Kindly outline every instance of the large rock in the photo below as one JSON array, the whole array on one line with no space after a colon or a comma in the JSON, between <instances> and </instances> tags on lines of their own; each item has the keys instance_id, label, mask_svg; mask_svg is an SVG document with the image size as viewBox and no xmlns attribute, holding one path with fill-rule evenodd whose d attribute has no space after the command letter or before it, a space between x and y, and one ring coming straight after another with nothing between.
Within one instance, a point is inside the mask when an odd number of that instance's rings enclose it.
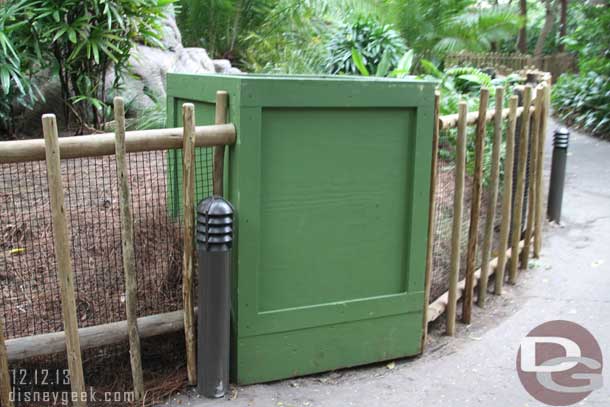
<instances>
[{"instance_id":1,"label":"large rock","mask_svg":"<svg viewBox=\"0 0 610 407\"><path fill-rule=\"evenodd\" d=\"M186 48L182 45L180 32L176 24L175 14L172 7L167 14L163 24L164 35L162 41L164 49L156 48L140 44L136 45L132 51L129 62L130 68L128 73L124 75L123 86L120 93L136 111L155 105L155 100L162 100L166 95L166 73L205 73L209 72L226 73L236 73L241 72L236 68L232 67L229 60L212 60L204 48ZM114 77L114 71L109 71L107 80L111 81ZM112 96L108 95L108 100Z\"/></svg>"}]
</instances>

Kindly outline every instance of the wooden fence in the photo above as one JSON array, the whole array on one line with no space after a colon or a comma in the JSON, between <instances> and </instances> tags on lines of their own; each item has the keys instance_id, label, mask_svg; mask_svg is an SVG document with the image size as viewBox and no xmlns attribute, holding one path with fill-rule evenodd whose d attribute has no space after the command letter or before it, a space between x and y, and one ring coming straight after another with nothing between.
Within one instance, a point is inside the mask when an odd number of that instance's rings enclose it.
<instances>
[{"instance_id":1,"label":"wooden fence","mask_svg":"<svg viewBox=\"0 0 610 407\"><path fill-rule=\"evenodd\" d=\"M425 318L425 327L446 312L446 329L448 335L455 335L458 300L462 299L462 321L467 324L471 323L475 288L478 284L478 305L484 307L488 291L488 279L495 274L494 294L501 295L507 274L509 283L515 284L521 270L526 270L530 256L530 247L533 242L533 256L537 258L541 251L544 191L543 184L544 141L547 128L550 99L550 75L544 74L537 85L527 85L521 89L522 105L518 106L518 95L511 96L508 108L487 109L489 90L482 88L478 112L468 112L466 102L460 102L458 114L439 116L440 93L436 95L435 122L433 148L432 182L425 294L429 299L433 269L434 225L436 221L435 200L438 195L435 191L440 181L437 171L437 159L439 155L439 138L441 131L453 130L457 132L457 142L454 175L455 190L454 194L449 278L449 290L430 303ZM459 282L465 184L467 133L468 126L475 126L474 138L475 152L471 191L470 214L464 279ZM478 221L482 218L482 193L484 144L486 139L486 125L493 121L491 173L485 198L486 206L485 223L481 226ZM492 259L492 239L499 194L501 207L498 255ZM503 189L500 193L500 161L504 126L506 126ZM495 106L503 106L504 89L499 87L495 89ZM480 268L474 269L478 250L481 258ZM484 236L481 243L478 235ZM526 187L529 193L526 201ZM512 167L516 160L515 172Z\"/></svg>"},{"instance_id":2,"label":"wooden fence","mask_svg":"<svg viewBox=\"0 0 610 407\"><path fill-rule=\"evenodd\" d=\"M456 66L474 66L480 68L492 67L498 70L502 74L506 74L531 68L535 68L550 74L552 78L557 78L563 73L577 71L577 60L574 54L564 52L536 57L528 54L508 53L479 53L463 52L447 55L445 59L445 64L447 67Z\"/></svg>"},{"instance_id":3,"label":"wooden fence","mask_svg":"<svg viewBox=\"0 0 610 407\"><path fill-rule=\"evenodd\" d=\"M144 392L140 348L140 339L183 329L185 333L188 381L194 385L196 377L195 352L195 309L193 301L194 147L214 147L213 170L213 192L222 195L224 147L235 143L236 137L234 125L226 123L228 95L221 91L217 95L215 125L195 126L194 106L190 104L183 105L183 128L126 132L123 102L119 97L115 101L116 132L112 133L59 139L54 115L43 116L44 140L13 141L0 143L0 164L46 160L48 172L53 231L64 327L65 331L5 340L0 317L0 398L3 406L12 406L9 398L8 363L12 361L67 351L72 390L79 393L85 390L81 353L83 349L114 344L128 340L134 392L137 399L142 399ZM455 335L458 300L463 299L462 319L467 323L471 323L475 289L478 284L478 305L484 306L488 289L488 279L495 274L494 294L501 295L507 265L509 282L515 283L520 271L527 267L532 240L534 257L538 257L541 245L543 206L542 170L550 93L550 77L546 76L538 86L524 86L521 107L516 96L511 96L508 108L488 109L489 89L482 89L478 112L468 112L466 102L460 102L458 114L439 116L440 95L436 94L431 196L426 277L426 305L430 298L434 236L436 187L438 182L437 165L440 132L450 130L458 133L454 175L455 189L453 209L449 290L429 304L424 320L425 332L429 323L446 311L448 335ZM64 204L64 189L60 166L60 159L97 156L115 155L118 172L125 293L126 320L102 325L79 328L75 301L73 272L70 254L70 237ZM137 295L133 251L134 234L126 153L182 148L184 204L184 237L182 270L184 310L137 318L135 305L138 301ZM466 147L469 126L475 126L474 143L476 147L470 207L470 216L464 280L459 281L466 166ZM493 123L491 170L489 188L483 189L483 159L487 123ZM499 199L501 203L500 252L492 259L491 245L494 223L494 214ZM504 189L500 192L500 167L503 124L506 124L506 156L504 160ZM524 234L521 230L526 181L529 190ZM495 89L496 106L502 106L503 89ZM488 213L483 224L478 224L484 202ZM476 269L477 251L481 252L481 267ZM512 162L515 158L518 164L514 175ZM519 146L518 155L513 155L515 143ZM81 400L74 405L84 406L86 401ZM481 228L483 232L481 242L478 236ZM513 197L513 179L516 186Z\"/></svg>"},{"instance_id":4,"label":"wooden fence","mask_svg":"<svg viewBox=\"0 0 610 407\"><path fill-rule=\"evenodd\" d=\"M127 339L129 344L134 394L136 400L142 400L144 393L140 339L182 329L185 331L187 368L189 381L194 384L196 378L195 351L195 309L193 299L194 213L194 147L216 147L213 162L213 192L222 195L224 147L235 143L236 133L233 124L225 124L228 98L226 92L218 92L216 103L216 125L195 126L194 105L188 104L183 105L183 128L125 132L124 100L116 97L114 104L116 127L115 133L59 138L55 115L44 115L42 119L44 139L0 142L0 164L46 160L54 246L60 292L64 331L40 335L5 340L3 322L0 318L0 400L3 407L13 405L10 399L9 361L54 354L66 350L72 393L80 396L74 402L74 406L86 406L86 400L80 397L87 394L81 353L83 349L119 343ZM70 251L71 242L64 200L64 188L60 164L60 159L105 156L115 155L118 176L121 220L121 237L125 286L126 321L118 322L79 329L76 303L72 260ZM166 150L182 148L184 201L183 290L184 310L175 312L137 318L136 308L137 298L134 251L134 236L130 197L129 176L126 153Z\"/></svg>"}]
</instances>

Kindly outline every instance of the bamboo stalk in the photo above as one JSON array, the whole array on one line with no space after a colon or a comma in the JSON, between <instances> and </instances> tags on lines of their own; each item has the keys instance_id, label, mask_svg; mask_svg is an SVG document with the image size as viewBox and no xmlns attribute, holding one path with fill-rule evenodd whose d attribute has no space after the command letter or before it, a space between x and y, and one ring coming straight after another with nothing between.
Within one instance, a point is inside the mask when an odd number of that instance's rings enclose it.
<instances>
[{"instance_id":1,"label":"bamboo stalk","mask_svg":"<svg viewBox=\"0 0 610 407\"><path fill-rule=\"evenodd\" d=\"M528 180L529 190L529 194L527 214L527 220L524 240L531 243L533 232L535 213L537 192L536 187L537 175L538 143L538 137L540 125L540 115L542 108L543 99L542 88L538 87L536 97L534 102L536 110L533 115L532 131L530 133L530 160L529 164L530 172ZM520 256L521 269L526 270L528 265L531 244L526 244Z\"/></svg>"},{"instance_id":2,"label":"bamboo stalk","mask_svg":"<svg viewBox=\"0 0 610 407\"><path fill-rule=\"evenodd\" d=\"M224 167L225 145L215 146L213 162L213 194L219 196L223 196L223 183ZM216 95L215 118L215 125L226 124L228 100L228 93L225 91L217 91Z\"/></svg>"},{"instance_id":3,"label":"bamboo stalk","mask_svg":"<svg viewBox=\"0 0 610 407\"><path fill-rule=\"evenodd\" d=\"M424 350L428 332L427 314L430 295L431 281L433 270L434 225L436 216L435 206L435 202L437 179L437 166L438 150L440 130L439 116L440 112L440 92L436 91L434 101L434 122L432 146L432 152L430 184L428 230L425 283L424 292L424 302L425 306L424 311L422 343L421 348Z\"/></svg>"},{"instance_id":4,"label":"bamboo stalk","mask_svg":"<svg viewBox=\"0 0 610 407\"><path fill-rule=\"evenodd\" d=\"M516 179L516 186L512 219L512 241L511 246L515 252L521 237L521 231L522 213L524 201L524 196L528 143L530 108L532 97L532 89L530 85L524 86L523 101L523 106L527 109L524 109L521 118L521 126L519 138L519 148L518 165ZM515 285L517 276L519 259L516 257L511 259L509 273L509 282Z\"/></svg>"},{"instance_id":5,"label":"bamboo stalk","mask_svg":"<svg viewBox=\"0 0 610 407\"><path fill-rule=\"evenodd\" d=\"M466 282L463 306L462 319L465 324L470 324L471 322L474 291L474 276L477 250L479 229L479 225L483 172L483 161L486 127L486 123L485 119L489 97L489 90L483 87L480 92L479 119L476 129L475 148L475 164L472 188L470 222L468 240L466 270Z\"/></svg>"},{"instance_id":6,"label":"bamboo stalk","mask_svg":"<svg viewBox=\"0 0 610 407\"><path fill-rule=\"evenodd\" d=\"M449 286L447 312L447 335L454 336L455 332L457 304L457 295L459 275L460 259L461 228L462 224L466 158L466 126L467 106L466 102L461 101L458 106L459 115L457 141L455 176L455 184L451 246L451 261L449 279Z\"/></svg>"},{"instance_id":7,"label":"bamboo stalk","mask_svg":"<svg viewBox=\"0 0 610 407\"><path fill-rule=\"evenodd\" d=\"M5 342L4 327L4 321L2 317L0 317L0 406L12 407L14 406L11 400L11 386L9 370L7 350Z\"/></svg>"},{"instance_id":8,"label":"bamboo stalk","mask_svg":"<svg viewBox=\"0 0 610 407\"><path fill-rule=\"evenodd\" d=\"M481 277L479 287L478 305L483 307L485 304L488 286L488 274L489 260L491 256L495 215L497 204L499 178L500 158L500 152L502 141L502 115L500 109L496 109L496 113L494 123L494 129L493 146L491 162L491 176L487 202L486 217L484 228L484 236L482 250ZM500 86L495 89L495 105L497 108L503 106L504 88Z\"/></svg>"},{"instance_id":9,"label":"bamboo stalk","mask_svg":"<svg viewBox=\"0 0 610 407\"><path fill-rule=\"evenodd\" d=\"M60 289L62 311L66 338L67 357L72 391L78 395L74 401L74 406L81 407L86 406L86 401L79 397L85 393L85 386L78 328L72 261L70 255L71 242L65 210L64 195L60 162L60 155L57 126L55 115L46 113L42 118L43 131L45 139L49 194L53 229L55 254L57 266L58 281Z\"/></svg>"},{"instance_id":10,"label":"bamboo stalk","mask_svg":"<svg viewBox=\"0 0 610 407\"><path fill-rule=\"evenodd\" d=\"M183 149L183 184L184 208L183 281L184 323L186 342L187 370L189 384L196 385L197 381L196 362L196 343L195 332L196 322L194 317L193 290L192 282L193 276L194 232L195 196L194 198L195 173L194 128L195 118L194 105L186 102L183 107L184 144Z\"/></svg>"},{"instance_id":11,"label":"bamboo stalk","mask_svg":"<svg viewBox=\"0 0 610 407\"><path fill-rule=\"evenodd\" d=\"M543 99L542 108L540 116L540 125L538 137L538 154L536 176L536 202L534 234L534 257L539 258L542 245L542 222L544 214L544 176L543 172L544 166L544 151L550 101L550 85L546 84L543 88Z\"/></svg>"},{"instance_id":12,"label":"bamboo stalk","mask_svg":"<svg viewBox=\"0 0 610 407\"><path fill-rule=\"evenodd\" d=\"M130 350L130 359L135 400L140 401L144 394L140 339L137 321L137 284L134 242L133 217L131 210L131 201L129 185L129 171L126 160L125 135L125 116L123 98L117 97L114 100L114 113L116 125L116 159L119 188L121 223L122 254L125 282L126 312Z\"/></svg>"},{"instance_id":13,"label":"bamboo stalk","mask_svg":"<svg viewBox=\"0 0 610 407\"><path fill-rule=\"evenodd\" d=\"M511 220L512 191L513 181L514 150L518 97L514 94L509 101L509 113L506 132L506 144L505 149L506 153L504 165L504 179L502 209L502 218L500 230L499 245L499 251L494 293L501 296L503 287L506 262L506 249L509 244L509 240Z\"/></svg>"},{"instance_id":14,"label":"bamboo stalk","mask_svg":"<svg viewBox=\"0 0 610 407\"><path fill-rule=\"evenodd\" d=\"M62 158L74 158L110 155L115 154L115 133L105 133L92 135L69 137L62 137L59 141L59 151ZM182 133L182 128L147 130L126 132L126 149L128 153L174 149L181 149L183 144ZM45 160L45 141L41 139L27 140L5 141L0 142L0 163L9 163ZM227 144L234 144L236 139L236 132L233 124L220 125L196 126L195 147L209 147Z\"/></svg>"}]
</instances>

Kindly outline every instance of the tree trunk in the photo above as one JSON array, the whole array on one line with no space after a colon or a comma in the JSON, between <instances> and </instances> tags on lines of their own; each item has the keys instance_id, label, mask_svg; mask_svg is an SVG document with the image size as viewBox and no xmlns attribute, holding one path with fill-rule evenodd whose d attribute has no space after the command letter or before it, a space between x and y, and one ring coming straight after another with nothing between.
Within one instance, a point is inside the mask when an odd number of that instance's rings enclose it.
<instances>
[{"instance_id":1,"label":"tree trunk","mask_svg":"<svg viewBox=\"0 0 610 407\"><path fill-rule=\"evenodd\" d=\"M567 20L568 0L561 0L560 21L559 44L559 52L565 52L565 45L563 41L567 33Z\"/></svg>"},{"instance_id":2,"label":"tree trunk","mask_svg":"<svg viewBox=\"0 0 610 407\"><path fill-rule=\"evenodd\" d=\"M527 54L527 34L526 30L527 20L527 0L520 0L520 15L523 19L522 24L524 25L520 28L519 33L517 47L519 52L523 54Z\"/></svg>"},{"instance_id":3,"label":"tree trunk","mask_svg":"<svg viewBox=\"0 0 610 407\"><path fill-rule=\"evenodd\" d=\"M540 34L536 43L534 54L535 58L538 59L542 56L546 39L553 27L554 21L553 9L552 5L551 0L545 0L545 10L546 8L545 17L545 22L541 30Z\"/></svg>"}]
</instances>

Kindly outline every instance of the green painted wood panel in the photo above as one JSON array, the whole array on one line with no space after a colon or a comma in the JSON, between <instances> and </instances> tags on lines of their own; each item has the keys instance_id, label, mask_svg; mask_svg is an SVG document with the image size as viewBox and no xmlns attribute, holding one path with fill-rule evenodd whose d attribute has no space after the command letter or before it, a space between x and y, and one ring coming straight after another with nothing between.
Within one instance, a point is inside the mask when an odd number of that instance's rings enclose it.
<instances>
[{"instance_id":1,"label":"green painted wood panel","mask_svg":"<svg viewBox=\"0 0 610 407\"><path fill-rule=\"evenodd\" d=\"M237 128L237 143L229 149L227 195L236 208L236 242L233 253L232 374L237 383L255 383L416 354L420 351L423 316L423 302L432 129L433 85L429 82L347 77L285 77L250 75L168 75L168 96L201 104L212 104L216 90L229 90L230 120Z\"/></svg>"}]
</instances>

